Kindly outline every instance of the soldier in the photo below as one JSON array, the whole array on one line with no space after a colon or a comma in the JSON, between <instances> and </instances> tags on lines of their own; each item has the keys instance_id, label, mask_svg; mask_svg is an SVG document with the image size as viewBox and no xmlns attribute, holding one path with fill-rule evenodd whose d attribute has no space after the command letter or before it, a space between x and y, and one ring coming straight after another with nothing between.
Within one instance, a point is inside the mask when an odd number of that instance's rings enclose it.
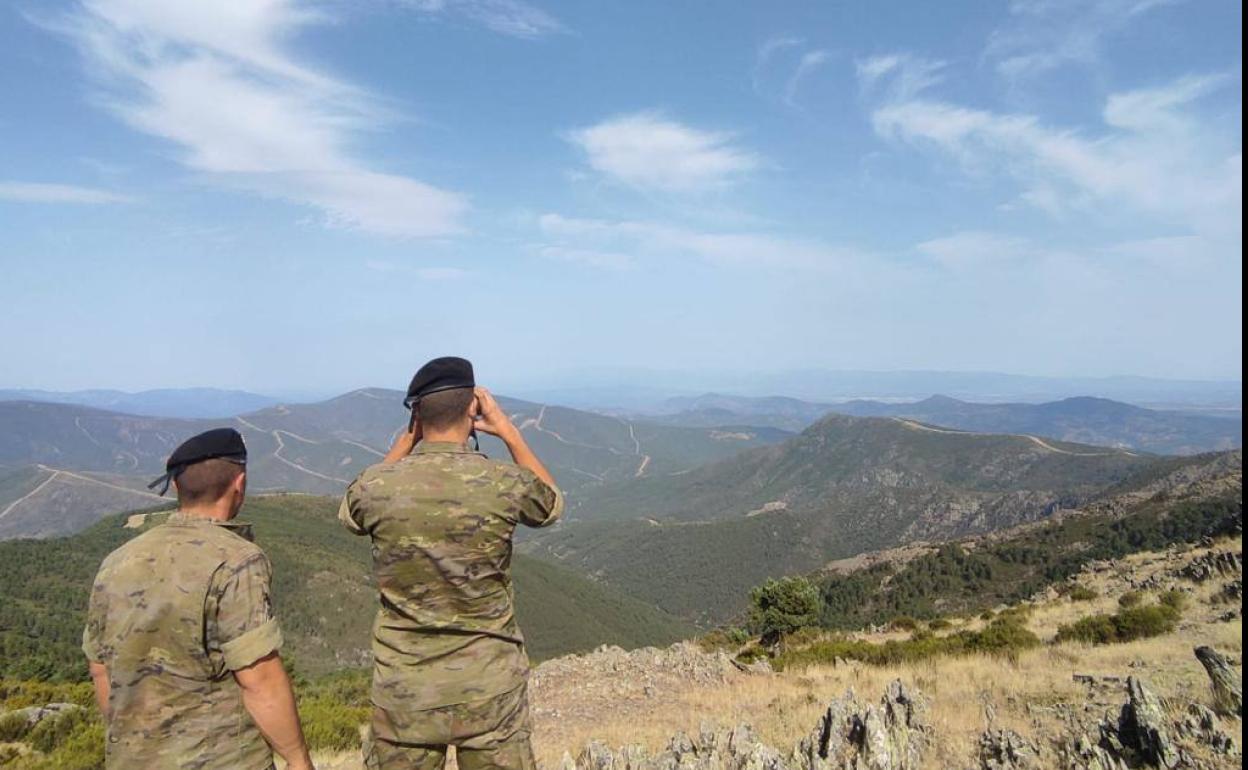
<instances>
[{"instance_id":1,"label":"soldier","mask_svg":"<svg viewBox=\"0 0 1248 770\"><path fill-rule=\"evenodd\" d=\"M106 720L106 767L120 769L271 770L276 750L291 770L311 770L292 689L278 652L283 638L270 603L271 566L265 554L251 541L250 527L233 521L243 503L246 483L246 448L239 433L224 427L197 435L179 446L168 459L165 474L150 486L174 484L180 508L164 522L123 545L105 558L93 585L83 643L99 706Z\"/></svg>"},{"instance_id":2,"label":"soldier","mask_svg":"<svg viewBox=\"0 0 1248 770\"><path fill-rule=\"evenodd\" d=\"M338 516L353 533L370 535L381 606L374 624L373 719L364 750L367 769L443 768L448 746L454 746L461 770L526 770L535 767L527 697L528 661L514 615L510 568L515 525L539 527L553 523L562 513L563 500L550 475L488 391L475 387L471 363L461 358L438 358L423 366L413 378L405 403L413 410L412 421L383 461L363 471L348 489ZM466 445L477 430L499 437L507 447L515 464L492 461Z\"/></svg>"}]
</instances>

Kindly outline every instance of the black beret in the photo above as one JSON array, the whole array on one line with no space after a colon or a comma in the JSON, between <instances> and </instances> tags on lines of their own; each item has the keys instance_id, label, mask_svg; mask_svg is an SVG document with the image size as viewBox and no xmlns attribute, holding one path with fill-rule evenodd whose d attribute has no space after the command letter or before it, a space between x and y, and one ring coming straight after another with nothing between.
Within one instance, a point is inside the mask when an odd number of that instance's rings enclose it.
<instances>
[{"instance_id":1,"label":"black beret","mask_svg":"<svg viewBox=\"0 0 1248 770\"><path fill-rule=\"evenodd\" d=\"M199 434L190 438L177 447L169 457L166 463L166 473L148 485L149 490L164 482L161 496L167 491L169 483L184 469L192 464L211 459L225 459L242 464L246 464L247 452L242 436L232 428L217 428Z\"/></svg>"},{"instance_id":2,"label":"black beret","mask_svg":"<svg viewBox=\"0 0 1248 770\"><path fill-rule=\"evenodd\" d=\"M419 369L411 380L404 403L409 409L424 396L444 390L475 387L475 382L472 364L467 359L456 357L442 357L431 360Z\"/></svg>"}]
</instances>

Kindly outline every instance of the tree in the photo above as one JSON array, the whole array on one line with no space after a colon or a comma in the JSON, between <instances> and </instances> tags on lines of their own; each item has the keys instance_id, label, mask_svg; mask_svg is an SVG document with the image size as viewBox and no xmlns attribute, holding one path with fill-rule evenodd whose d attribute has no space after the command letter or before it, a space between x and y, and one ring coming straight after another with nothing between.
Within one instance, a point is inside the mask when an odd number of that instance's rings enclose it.
<instances>
[{"instance_id":1,"label":"tree","mask_svg":"<svg viewBox=\"0 0 1248 770\"><path fill-rule=\"evenodd\" d=\"M820 600L816 587L803 577L788 577L769 580L751 591L751 628L760 635L764 645L772 646L782 637L803 628L816 626L819 620Z\"/></svg>"}]
</instances>

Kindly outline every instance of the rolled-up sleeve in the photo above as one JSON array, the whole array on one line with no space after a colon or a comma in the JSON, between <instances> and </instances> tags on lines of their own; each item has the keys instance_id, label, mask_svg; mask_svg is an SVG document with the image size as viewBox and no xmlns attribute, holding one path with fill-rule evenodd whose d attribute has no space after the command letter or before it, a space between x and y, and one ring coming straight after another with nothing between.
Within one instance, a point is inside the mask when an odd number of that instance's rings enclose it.
<instances>
[{"instance_id":1,"label":"rolled-up sleeve","mask_svg":"<svg viewBox=\"0 0 1248 770\"><path fill-rule=\"evenodd\" d=\"M216 640L228 670L236 671L249 666L280 648L283 642L282 633L273 612L271 597L271 564L263 554L255 554L230 571L221 590L217 605Z\"/></svg>"},{"instance_id":2,"label":"rolled-up sleeve","mask_svg":"<svg viewBox=\"0 0 1248 770\"><path fill-rule=\"evenodd\" d=\"M349 485L340 504L338 515L338 519L348 530L357 535L363 535L368 533L359 518L357 501L357 490L358 480Z\"/></svg>"},{"instance_id":3,"label":"rolled-up sleeve","mask_svg":"<svg viewBox=\"0 0 1248 770\"><path fill-rule=\"evenodd\" d=\"M107 592L104 586L97 581L93 586L89 601L86 623L83 633L82 642L82 650L90 662L97 663L103 663L105 658L104 640L105 623L107 615Z\"/></svg>"},{"instance_id":4,"label":"rolled-up sleeve","mask_svg":"<svg viewBox=\"0 0 1248 770\"><path fill-rule=\"evenodd\" d=\"M523 480L517 495L516 504L519 510L519 521L527 526L538 528L551 525L561 517L564 509L564 497L561 491L543 481L534 474L526 470L523 475Z\"/></svg>"}]
</instances>

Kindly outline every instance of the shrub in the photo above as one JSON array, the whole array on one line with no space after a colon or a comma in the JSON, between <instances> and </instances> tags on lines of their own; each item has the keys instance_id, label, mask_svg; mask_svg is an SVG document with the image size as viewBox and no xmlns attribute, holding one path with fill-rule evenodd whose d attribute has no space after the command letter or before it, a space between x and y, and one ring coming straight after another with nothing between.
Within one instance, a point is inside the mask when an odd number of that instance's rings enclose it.
<instances>
[{"instance_id":1,"label":"shrub","mask_svg":"<svg viewBox=\"0 0 1248 770\"><path fill-rule=\"evenodd\" d=\"M1162 594L1159 600L1161 604L1171 608L1177 612L1182 612L1188 606L1188 596L1183 592L1176 589L1172 589Z\"/></svg>"},{"instance_id":2,"label":"shrub","mask_svg":"<svg viewBox=\"0 0 1248 770\"><path fill-rule=\"evenodd\" d=\"M776 580L770 580L750 592L751 607L750 624L753 630L765 639L774 640L803 628L817 626L819 621L820 597L817 588L803 577L789 577Z\"/></svg>"},{"instance_id":3,"label":"shrub","mask_svg":"<svg viewBox=\"0 0 1248 770\"><path fill-rule=\"evenodd\" d=\"M5 743L18 741L22 739L28 731L28 721L25 716L15 713L7 713L0 716L0 743Z\"/></svg>"},{"instance_id":4,"label":"shrub","mask_svg":"<svg viewBox=\"0 0 1248 770\"><path fill-rule=\"evenodd\" d=\"M1119 597L1118 603L1121 608L1130 608L1140 605L1144 599L1144 593L1137 591L1128 591Z\"/></svg>"},{"instance_id":5,"label":"shrub","mask_svg":"<svg viewBox=\"0 0 1248 770\"><path fill-rule=\"evenodd\" d=\"M918 621L912 617L905 615L894 617L889 624L890 630L897 631L915 631L919 626Z\"/></svg>"},{"instance_id":6,"label":"shrub","mask_svg":"<svg viewBox=\"0 0 1248 770\"><path fill-rule=\"evenodd\" d=\"M1127 608L1113 615L1100 614L1083 618L1072 624L1059 627L1055 641L1079 641L1095 644L1121 643L1168 633L1174 630L1180 617L1179 610L1166 604Z\"/></svg>"},{"instance_id":7,"label":"shrub","mask_svg":"<svg viewBox=\"0 0 1248 770\"><path fill-rule=\"evenodd\" d=\"M1094 590L1086 586L1080 585L1075 585L1066 593L1072 601L1090 601L1099 597L1099 594Z\"/></svg>"},{"instance_id":8,"label":"shrub","mask_svg":"<svg viewBox=\"0 0 1248 770\"><path fill-rule=\"evenodd\" d=\"M947 618L936 618L928 623L928 628L933 631L945 630L952 627L952 623Z\"/></svg>"}]
</instances>

